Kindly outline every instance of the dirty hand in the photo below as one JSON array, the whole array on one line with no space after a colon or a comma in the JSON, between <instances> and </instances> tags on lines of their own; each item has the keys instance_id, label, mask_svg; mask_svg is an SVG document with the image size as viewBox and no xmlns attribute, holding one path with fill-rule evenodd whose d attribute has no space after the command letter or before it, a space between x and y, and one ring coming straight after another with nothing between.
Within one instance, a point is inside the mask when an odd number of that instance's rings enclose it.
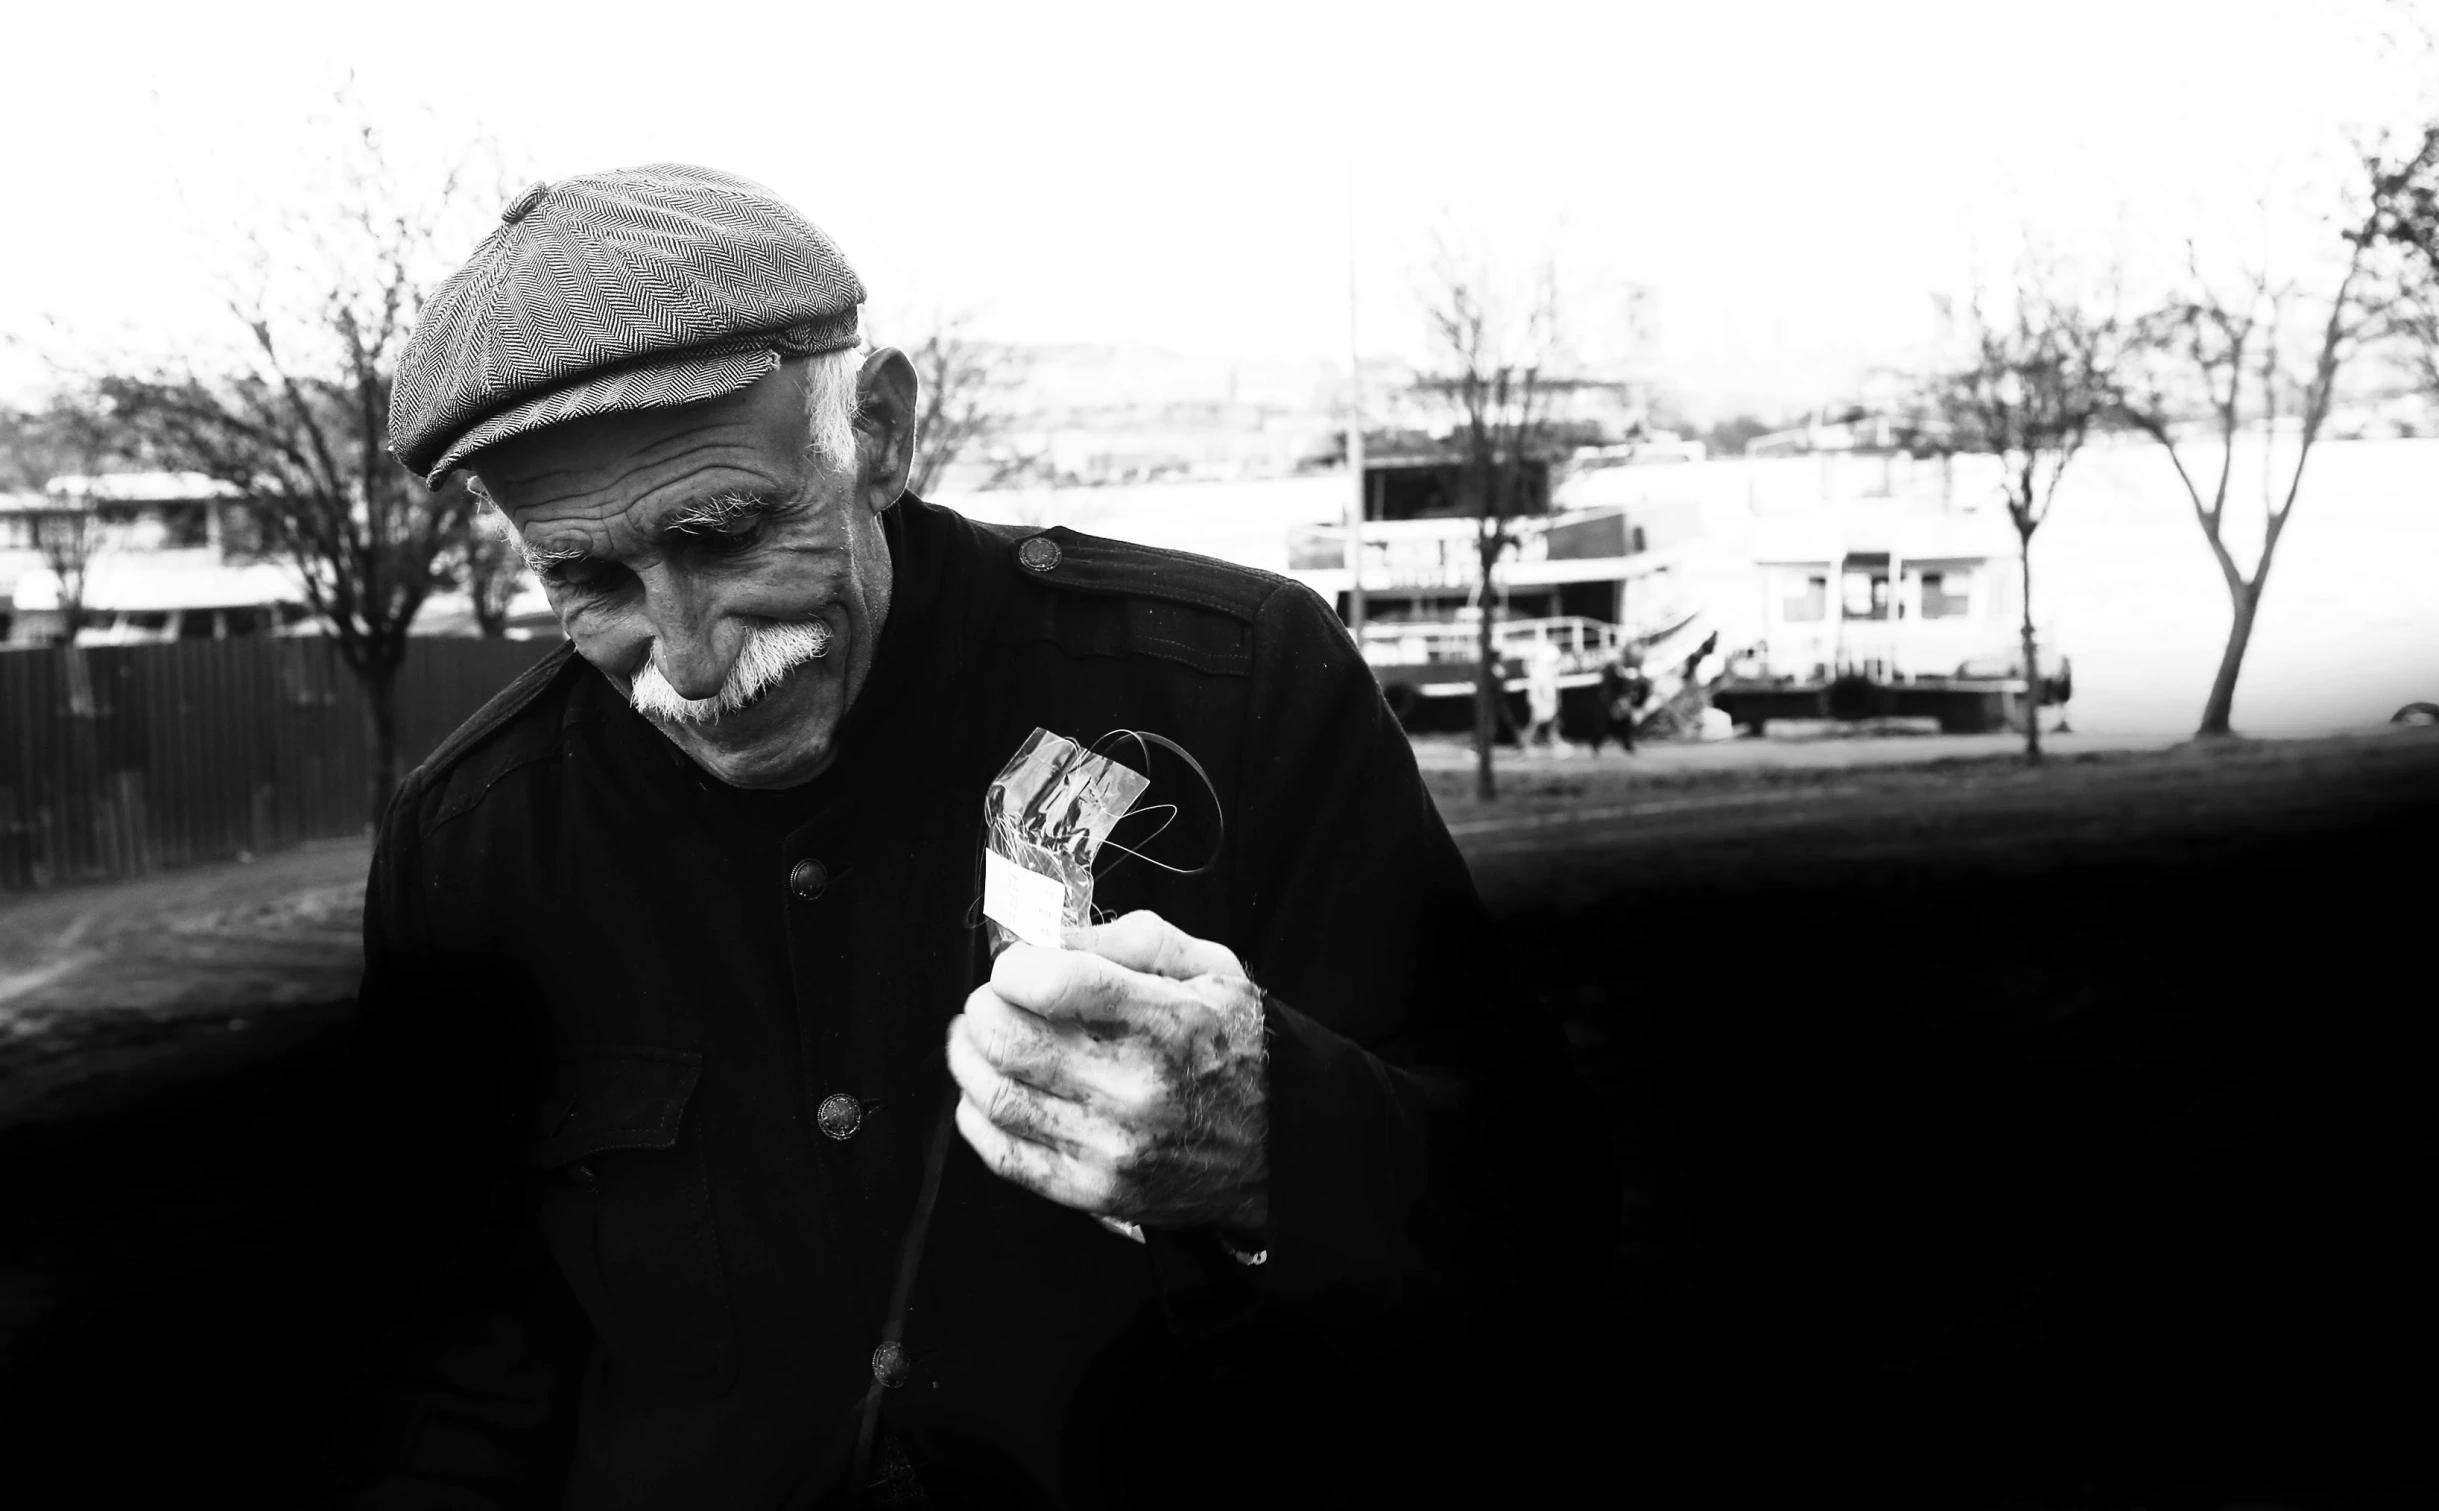
<instances>
[{"instance_id":1,"label":"dirty hand","mask_svg":"<svg viewBox=\"0 0 2439 1511\"><path fill-rule=\"evenodd\" d=\"M1111 923L1068 932L1061 951L1014 943L997 958L990 982L974 991L948 1030L948 1065L963 1094L955 1115L961 1134L995 1173L1056 1202L1092 1214L1159 1226L1224 1228L1258 1240L1267 1224L1266 1083L1262 999L1231 951L1178 930L1149 911L1136 911Z\"/></svg>"}]
</instances>

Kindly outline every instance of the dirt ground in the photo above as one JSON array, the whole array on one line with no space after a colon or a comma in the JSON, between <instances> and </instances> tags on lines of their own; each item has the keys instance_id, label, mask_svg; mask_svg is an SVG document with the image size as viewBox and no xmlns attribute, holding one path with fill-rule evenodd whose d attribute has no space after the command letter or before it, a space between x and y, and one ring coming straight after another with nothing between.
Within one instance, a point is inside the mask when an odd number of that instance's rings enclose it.
<instances>
[{"instance_id":1,"label":"dirt ground","mask_svg":"<svg viewBox=\"0 0 2439 1511\"><path fill-rule=\"evenodd\" d=\"M2027 771L2003 741L1741 742L1567 759L1502 757L1502 797L1478 804L1461 747L1424 743L1425 775L1512 943L1518 984L1561 1023L1609 1120L1627 1213L1602 1315L1531 1320L1580 1339L1581 1380L1543 1382L1537 1430L1553 1445L1596 1445L1622 1501L1755 1505L1866 1491L1878 1502L1987 1507L2428 1505L2429 1356L2439 1348L2439 1248L2422 1231L2439 1158L2427 1087L2434 1035L2411 980L2432 920L2428 862L2439 842L2439 734L2407 730L2355 739L2133 749L2061 739L2045 767ZM241 1484L280 1504L278 1422L302 1418L330 1375L299 1299L330 1283L313 1204L334 1181L313 1140L346 1039L364 845L331 845L112 888L0 900L0 1407L27 1477L46 1468L125 1503L196 1485ZM110 1452L134 1425L150 1456Z\"/></svg>"},{"instance_id":2,"label":"dirt ground","mask_svg":"<svg viewBox=\"0 0 2439 1511\"><path fill-rule=\"evenodd\" d=\"M255 1053L242 1036L291 1023L298 1009L337 1003L351 996L361 964L359 931L369 840L318 842L244 863L202 867L126 883L37 894L0 894L0 1129L60 1118L122 1085L148 1084L155 1060L201 1070Z\"/></svg>"}]
</instances>

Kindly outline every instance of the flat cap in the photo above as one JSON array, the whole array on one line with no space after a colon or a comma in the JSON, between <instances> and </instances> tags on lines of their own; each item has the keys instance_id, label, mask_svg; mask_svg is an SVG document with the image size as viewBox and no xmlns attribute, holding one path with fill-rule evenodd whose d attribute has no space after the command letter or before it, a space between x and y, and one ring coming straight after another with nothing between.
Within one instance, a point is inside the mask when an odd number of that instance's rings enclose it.
<instances>
[{"instance_id":1,"label":"flat cap","mask_svg":"<svg viewBox=\"0 0 2439 1511\"><path fill-rule=\"evenodd\" d=\"M429 300L403 354L392 395L388 443L395 455L436 489L478 449L564 420L701 401L735 392L775 370L783 355L811 355L854 347L864 288L833 241L769 191L743 178L692 165L656 163L534 185L505 208L501 223Z\"/></svg>"}]
</instances>

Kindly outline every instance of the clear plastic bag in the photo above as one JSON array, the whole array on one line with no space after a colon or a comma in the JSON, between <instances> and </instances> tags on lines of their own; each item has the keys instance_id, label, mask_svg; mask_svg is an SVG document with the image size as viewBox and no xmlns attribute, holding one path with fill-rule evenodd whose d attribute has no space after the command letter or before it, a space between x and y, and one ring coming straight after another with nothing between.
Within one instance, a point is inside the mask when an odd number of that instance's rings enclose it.
<instances>
[{"instance_id":1,"label":"clear plastic bag","mask_svg":"<svg viewBox=\"0 0 2439 1511\"><path fill-rule=\"evenodd\" d=\"M982 909L993 955L1013 941L1060 948L1064 931L1092 923L1093 866L1099 847L1148 786L1148 777L1063 737L1036 727L986 790L984 814L984 885Z\"/></svg>"}]
</instances>

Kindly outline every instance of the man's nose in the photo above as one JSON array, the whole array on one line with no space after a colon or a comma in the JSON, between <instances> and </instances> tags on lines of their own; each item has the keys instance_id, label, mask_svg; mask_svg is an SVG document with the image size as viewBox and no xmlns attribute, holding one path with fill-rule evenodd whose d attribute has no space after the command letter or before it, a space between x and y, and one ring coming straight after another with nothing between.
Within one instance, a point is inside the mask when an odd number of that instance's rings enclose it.
<instances>
[{"instance_id":1,"label":"man's nose","mask_svg":"<svg viewBox=\"0 0 2439 1511\"><path fill-rule=\"evenodd\" d=\"M653 662L678 696L699 699L715 696L725 684L739 648L740 638L720 635L721 617L679 583L667 581L667 574L656 572L646 578L646 602L654 633Z\"/></svg>"}]
</instances>

